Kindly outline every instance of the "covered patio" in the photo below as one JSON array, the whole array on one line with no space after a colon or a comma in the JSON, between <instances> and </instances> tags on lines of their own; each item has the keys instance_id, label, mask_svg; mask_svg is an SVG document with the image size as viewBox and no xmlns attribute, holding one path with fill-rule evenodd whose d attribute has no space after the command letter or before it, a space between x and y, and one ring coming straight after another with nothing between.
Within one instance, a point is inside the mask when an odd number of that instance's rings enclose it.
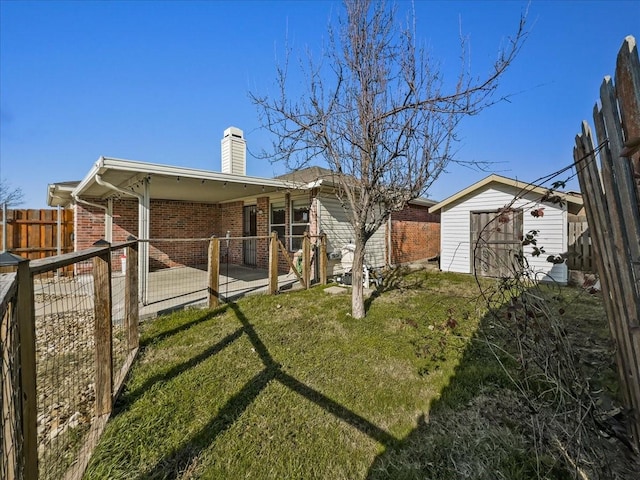
<instances>
[{"instance_id":1,"label":"covered patio","mask_svg":"<svg viewBox=\"0 0 640 480\"><path fill-rule=\"evenodd\" d=\"M186 261L178 250L159 251L149 244L155 239L165 241L192 239L198 241L214 236L245 237L268 234L268 215L269 197L289 195L292 191L304 192L313 187L288 180L253 177L241 174L203 170L104 157L100 157L82 181L51 184L48 190L49 206L76 207L76 232L74 250L88 249L97 238L113 243L124 241L133 236L141 240L139 247L139 296L144 310L158 310L196 301L196 291L206 289L206 271L199 270L197 261ZM243 268L241 264L246 264L246 254L241 248L239 253L231 252L233 268L221 281L231 296L262 288L267 283L266 262L259 257L252 268ZM179 289L178 267L182 268L186 283L173 301L158 300L157 292L169 285L174 289ZM199 288L191 287L200 277L204 277ZM246 212L243 205L252 205L251 212ZM260 283L257 277L264 277L264 285L255 286Z\"/></svg>"}]
</instances>

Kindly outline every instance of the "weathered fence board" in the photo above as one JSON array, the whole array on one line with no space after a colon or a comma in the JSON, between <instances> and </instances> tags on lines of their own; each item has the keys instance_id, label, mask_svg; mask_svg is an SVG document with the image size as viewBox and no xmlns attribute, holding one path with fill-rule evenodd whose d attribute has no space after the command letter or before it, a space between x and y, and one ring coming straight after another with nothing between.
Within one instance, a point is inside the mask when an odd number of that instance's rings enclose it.
<instances>
[{"instance_id":1,"label":"weathered fence board","mask_svg":"<svg viewBox=\"0 0 640 480\"><path fill-rule=\"evenodd\" d=\"M601 107L594 106L594 121L599 146L595 149L589 125L583 121L581 134L577 136L574 156L593 243L597 268L603 290L606 311L612 336L616 344L616 359L625 407L630 411L629 426L635 448L640 451L640 241L640 217L638 180L635 176L631 157L636 153L635 146L640 144L638 122L640 107L640 64L635 39L629 35L625 40L618 56L616 71L618 75L615 88L610 77L605 77L600 90ZM601 172L597 169L596 150L599 151Z\"/></svg>"},{"instance_id":2,"label":"weathered fence board","mask_svg":"<svg viewBox=\"0 0 640 480\"><path fill-rule=\"evenodd\" d=\"M595 271L595 266L593 256L592 242L586 216L570 215L568 226L568 253L567 264L570 270L577 270L585 272L591 272Z\"/></svg>"},{"instance_id":3,"label":"weathered fence board","mask_svg":"<svg viewBox=\"0 0 640 480\"><path fill-rule=\"evenodd\" d=\"M640 199L640 61L638 55L636 41L631 37L627 37L618 55L616 66L616 95L624 106L621 112L622 127L627 141L625 145L626 149L625 156L630 159L635 173L637 194Z\"/></svg>"},{"instance_id":4,"label":"weathered fence board","mask_svg":"<svg viewBox=\"0 0 640 480\"><path fill-rule=\"evenodd\" d=\"M18 277L17 315L20 343L20 383L22 403L23 444L22 449L24 457L24 479L38 479L38 455L37 451L38 443L37 428L36 367L36 342L35 335L33 277L27 261L22 261L18 266Z\"/></svg>"}]
</instances>

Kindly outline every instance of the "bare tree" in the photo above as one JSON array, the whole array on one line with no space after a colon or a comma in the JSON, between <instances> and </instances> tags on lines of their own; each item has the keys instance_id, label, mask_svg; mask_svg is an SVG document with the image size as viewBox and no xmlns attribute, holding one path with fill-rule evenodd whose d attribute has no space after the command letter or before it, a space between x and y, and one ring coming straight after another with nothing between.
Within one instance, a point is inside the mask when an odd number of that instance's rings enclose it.
<instances>
[{"instance_id":1,"label":"bare tree","mask_svg":"<svg viewBox=\"0 0 640 480\"><path fill-rule=\"evenodd\" d=\"M273 151L267 153L273 161L284 161L289 169L298 169L321 159L334 174L338 195L354 229L354 244L352 316L360 319L365 316L362 277L366 243L393 212L401 210L410 201L425 194L452 159L457 127L463 117L476 114L500 100L495 96L499 80L516 56L525 38L524 15L520 20L517 32L500 52L492 70L482 78L474 77L468 67L465 39L461 37L461 68L454 86L447 92L437 64L422 47L416 45L412 14L405 26L396 20L396 9L371 0L345 0L345 17L338 20L338 33L329 26L329 42L320 62L314 62L309 54L307 66L300 66L306 81L305 95L291 99L288 81L289 51L284 63L276 67L277 94L273 96L250 95L259 110L263 125L273 136Z\"/></svg>"},{"instance_id":2,"label":"bare tree","mask_svg":"<svg viewBox=\"0 0 640 480\"><path fill-rule=\"evenodd\" d=\"M24 202L24 194L21 188L19 187L14 188L5 178L0 181L0 205L5 204L5 203L9 206L15 206L19 205Z\"/></svg>"}]
</instances>

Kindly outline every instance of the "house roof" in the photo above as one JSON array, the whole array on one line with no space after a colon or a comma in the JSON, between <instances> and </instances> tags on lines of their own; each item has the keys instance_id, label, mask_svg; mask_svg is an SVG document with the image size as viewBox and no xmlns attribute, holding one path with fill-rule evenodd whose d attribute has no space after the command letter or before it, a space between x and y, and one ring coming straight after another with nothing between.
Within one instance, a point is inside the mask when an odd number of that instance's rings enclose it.
<instances>
[{"instance_id":1,"label":"house roof","mask_svg":"<svg viewBox=\"0 0 640 480\"><path fill-rule=\"evenodd\" d=\"M294 189L305 189L305 185L286 179L272 179L239 175L196 169L105 157L100 157L83 179L78 182L62 182L49 185L47 203L51 206L69 206L75 198L86 199L104 199L115 196L139 197L143 192L144 179L149 179L149 195L151 199L158 199L188 201L207 203L217 203L249 196L257 196L273 192Z\"/></svg>"},{"instance_id":2,"label":"house roof","mask_svg":"<svg viewBox=\"0 0 640 480\"><path fill-rule=\"evenodd\" d=\"M471 195L482 188L491 184L497 184L512 187L518 190L523 194L531 192L538 194L543 195L549 192L548 188L512 179L495 174L492 174L462 190L434 205L429 208L429 213L434 213L451 204ZM582 196L574 192L566 193L555 191L553 193L559 195L567 204L571 213L577 212L582 208L583 204Z\"/></svg>"},{"instance_id":3,"label":"house roof","mask_svg":"<svg viewBox=\"0 0 640 480\"><path fill-rule=\"evenodd\" d=\"M317 166L313 166L295 171L276 177L276 178L289 180L302 183L308 186L318 186L323 185L336 186L335 178L337 174L329 169ZM429 207L437 203L436 201L426 198L420 197L409 201L410 204Z\"/></svg>"},{"instance_id":4,"label":"house roof","mask_svg":"<svg viewBox=\"0 0 640 480\"><path fill-rule=\"evenodd\" d=\"M285 174L272 179L224 173L219 172L106 157L100 157L83 179L79 181L59 182L48 185L47 200L48 205L67 207L77 199L81 201L101 200L111 197L127 197L138 198L143 192L143 180L149 178L149 195L151 199L158 199L207 203L219 203L245 197L258 196L284 190L304 190L322 185L334 186L334 173L328 169L317 166L313 166ZM424 198L416 198L409 203L416 205L427 206L435 205L435 201Z\"/></svg>"},{"instance_id":5,"label":"house roof","mask_svg":"<svg viewBox=\"0 0 640 480\"><path fill-rule=\"evenodd\" d=\"M331 170L317 166L312 166L299 170L293 171L289 173L275 177L275 178L308 184L322 180L333 179L334 174Z\"/></svg>"}]
</instances>

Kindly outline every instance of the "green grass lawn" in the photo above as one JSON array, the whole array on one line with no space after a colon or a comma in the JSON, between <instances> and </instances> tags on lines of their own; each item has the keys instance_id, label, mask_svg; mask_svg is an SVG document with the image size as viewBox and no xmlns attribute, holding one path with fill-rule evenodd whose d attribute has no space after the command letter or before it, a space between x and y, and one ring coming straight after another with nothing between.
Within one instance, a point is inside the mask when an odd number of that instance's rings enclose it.
<instances>
[{"instance_id":1,"label":"green grass lawn","mask_svg":"<svg viewBox=\"0 0 640 480\"><path fill-rule=\"evenodd\" d=\"M421 271L398 277L391 288L370 299L365 320L350 318L350 295L327 295L322 287L276 296L252 296L212 311L188 310L143 324L141 353L85 475L86 479L198 478L227 479L529 478L543 467L549 478L571 478L550 460L535 455L516 413L522 406L509 379L484 342L475 338L485 321L486 310L478 297L478 288L472 277ZM597 299L591 300L590 312L597 311L601 323L603 316Z\"/></svg>"}]
</instances>

